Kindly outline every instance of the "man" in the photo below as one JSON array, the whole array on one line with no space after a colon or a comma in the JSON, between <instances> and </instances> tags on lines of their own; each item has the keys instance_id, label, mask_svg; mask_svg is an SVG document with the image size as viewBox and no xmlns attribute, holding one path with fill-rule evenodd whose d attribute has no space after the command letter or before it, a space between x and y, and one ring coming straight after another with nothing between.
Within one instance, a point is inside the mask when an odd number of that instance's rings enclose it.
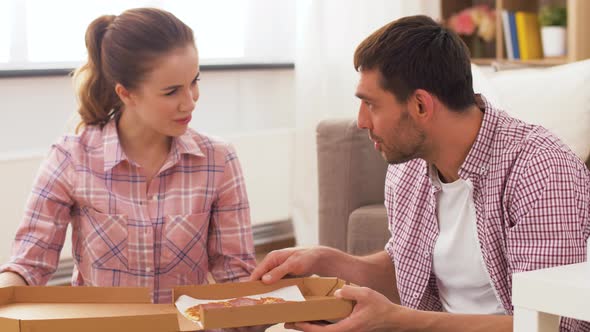
<instances>
[{"instance_id":1,"label":"man","mask_svg":"<svg viewBox=\"0 0 590 332\"><path fill-rule=\"evenodd\" d=\"M457 36L424 15L399 19L379 29L361 43L355 52L354 63L360 74L356 95L361 101L357 126L367 129L375 147L389 163L385 186L385 199L391 236L384 251L365 257L355 257L331 248L287 249L270 253L253 272L252 279L272 283L286 275L307 275L336 276L365 287L346 286L336 295L357 302L349 318L328 326L300 323L288 325L306 331L512 331L511 275L518 272L585 261L586 242L590 231L590 175L584 164L561 142L544 128L523 123L494 108L481 96L473 94L469 53ZM590 331L590 324L563 318L561 322L561 330Z\"/></svg>"}]
</instances>

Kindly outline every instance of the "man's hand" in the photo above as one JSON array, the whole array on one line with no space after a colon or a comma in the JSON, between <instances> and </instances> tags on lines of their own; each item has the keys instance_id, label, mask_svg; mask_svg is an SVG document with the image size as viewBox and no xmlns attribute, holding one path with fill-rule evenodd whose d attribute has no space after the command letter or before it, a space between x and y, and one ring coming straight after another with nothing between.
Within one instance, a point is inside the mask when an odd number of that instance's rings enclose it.
<instances>
[{"instance_id":1,"label":"man's hand","mask_svg":"<svg viewBox=\"0 0 590 332\"><path fill-rule=\"evenodd\" d=\"M317 332L380 331L396 331L399 327L396 322L401 322L401 316L413 310L392 303L386 297L379 293L366 287L344 286L342 289L335 292L335 296L342 298L356 301L353 311L348 317L334 324L326 325L319 325L305 322L285 324L285 328L289 328L309 332Z\"/></svg>"},{"instance_id":2,"label":"man's hand","mask_svg":"<svg viewBox=\"0 0 590 332\"><path fill-rule=\"evenodd\" d=\"M261 280L265 283L273 283L288 275L305 276L318 272L313 270L317 262L320 258L319 252L322 248L288 248L270 252L255 269L251 275L250 280Z\"/></svg>"}]
</instances>

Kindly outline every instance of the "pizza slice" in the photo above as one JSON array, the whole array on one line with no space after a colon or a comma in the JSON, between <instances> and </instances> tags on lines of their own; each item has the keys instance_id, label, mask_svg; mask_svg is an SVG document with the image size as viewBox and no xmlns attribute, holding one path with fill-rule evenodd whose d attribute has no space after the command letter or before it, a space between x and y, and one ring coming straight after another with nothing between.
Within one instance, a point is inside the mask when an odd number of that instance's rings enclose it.
<instances>
[{"instance_id":1,"label":"pizza slice","mask_svg":"<svg viewBox=\"0 0 590 332\"><path fill-rule=\"evenodd\" d=\"M246 297L240 297L229 300L213 302L206 303L197 305L190 307L185 310L185 315L192 320L201 323L201 318L200 314L201 312L201 308L205 309L214 308L223 308L236 307L256 305L263 304L269 304L290 302L281 298L275 297L264 297L259 299L255 299Z\"/></svg>"}]
</instances>

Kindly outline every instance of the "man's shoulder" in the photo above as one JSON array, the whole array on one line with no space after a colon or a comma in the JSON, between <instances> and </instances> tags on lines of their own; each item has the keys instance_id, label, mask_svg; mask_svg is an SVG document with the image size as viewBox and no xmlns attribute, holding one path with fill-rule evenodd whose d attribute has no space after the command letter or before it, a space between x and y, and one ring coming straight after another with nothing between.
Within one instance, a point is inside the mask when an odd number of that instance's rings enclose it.
<instances>
[{"instance_id":1,"label":"man's shoulder","mask_svg":"<svg viewBox=\"0 0 590 332\"><path fill-rule=\"evenodd\" d=\"M500 150L504 150L501 156L514 156L514 158L531 158L535 156L551 156L560 155L569 158L578 159L569 147L563 141L550 131L543 126L527 123L511 116L503 112L499 112L498 117L498 122L494 136L494 143Z\"/></svg>"},{"instance_id":2,"label":"man's shoulder","mask_svg":"<svg viewBox=\"0 0 590 332\"><path fill-rule=\"evenodd\" d=\"M513 175L520 177L529 170L540 167L547 169L555 166L563 170L580 174L584 176L588 170L582 161L576 155L563 141L550 131L542 126L528 123L512 117L503 112L499 116L498 124L494 133L492 162L498 165L503 165L503 169Z\"/></svg>"}]
</instances>

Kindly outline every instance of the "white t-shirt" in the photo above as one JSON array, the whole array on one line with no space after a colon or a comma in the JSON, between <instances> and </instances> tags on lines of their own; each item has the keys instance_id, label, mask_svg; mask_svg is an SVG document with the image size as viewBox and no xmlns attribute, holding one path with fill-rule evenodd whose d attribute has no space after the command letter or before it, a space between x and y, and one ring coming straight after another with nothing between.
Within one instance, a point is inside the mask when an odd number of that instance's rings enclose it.
<instances>
[{"instance_id":1,"label":"white t-shirt","mask_svg":"<svg viewBox=\"0 0 590 332\"><path fill-rule=\"evenodd\" d=\"M441 188L437 196L437 213L439 229L439 234L433 251L433 270L435 274L440 298L444 311L451 313L476 314L505 314L505 310L496 295L484 263L477 235L476 220L476 214L474 205L472 184L467 180L460 179L452 183L442 183L439 178L437 170L432 167L431 176L433 183Z\"/></svg>"}]
</instances>

